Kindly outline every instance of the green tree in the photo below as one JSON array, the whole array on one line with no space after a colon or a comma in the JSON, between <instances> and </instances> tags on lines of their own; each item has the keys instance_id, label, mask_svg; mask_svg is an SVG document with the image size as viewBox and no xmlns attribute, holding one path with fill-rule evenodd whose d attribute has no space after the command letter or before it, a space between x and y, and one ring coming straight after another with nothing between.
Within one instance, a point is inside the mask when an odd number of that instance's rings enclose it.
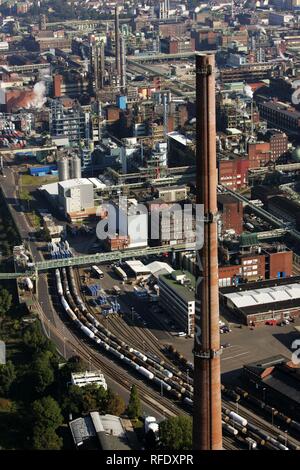
<instances>
[{"instance_id":1,"label":"green tree","mask_svg":"<svg viewBox=\"0 0 300 470\"><path fill-rule=\"evenodd\" d=\"M37 450L59 450L62 448L63 442L62 438L59 437L53 429L47 429L45 430L39 427L35 427L33 433L33 448Z\"/></svg>"},{"instance_id":2,"label":"green tree","mask_svg":"<svg viewBox=\"0 0 300 470\"><path fill-rule=\"evenodd\" d=\"M47 396L33 402L32 407L32 418L33 428L36 429L38 428L44 431L49 429L54 431L63 423L63 419L60 407L58 403L51 397Z\"/></svg>"},{"instance_id":3,"label":"green tree","mask_svg":"<svg viewBox=\"0 0 300 470\"><path fill-rule=\"evenodd\" d=\"M192 447L192 421L191 417L185 416L178 416L176 417L172 417L168 419L161 422L159 429L160 441L163 447L168 450L190 450Z\"/></svg>"},{"instance_id":4,"label":"green tree","mask_svg":"<svg viewBox=\"0 0 300 470\"><path fill-rule=\"evenodd\" d=\"M11 307L12 303L12 296L8 290L4 288L0 288L0 317L4 317L7 313Z\"/></svg>"},{"instance_id":5,"label":"green tree","mask_svg":"<svg viewBox=\"0 0 300 470\"><path fill-rule=\"evenodd\" d=\"M0 365L0 395L4 396L8 396L12 384L16 378L16 373L15 368L12 362L9 360L6 364Z\"/></svg>"},{"instance_id":6,"label":"green tree","mask_svg":"<svg viewBox=\"0 0 300 470\"><path fill-rule=\"evenodd\" d=\"M122 415L125 411L126 407L125 403L122 397L121 397L117 394L115 394L109 390L108 392L106 408L104 411L106 413L118 416Z\"/></svg>"},{"instance_id":7,"label":"green tree","mask_svg":"<svg viewBox=\"0 0 300 470\"><path fill-rule=\"evenodd\" d=\"M54 353L55 349L54 344L49 341L42 332L40 322L36 321L28 326L25 331L23 339L24 343L27 347L30 352L37 355L43 351L49 350Z\"/></svg>"},{"instance_id":8,"label":"green tree","mask_svg":"<svg viewBox=\"0 0 300 470\"><path fill-rule=\"evenodd\" d=\"M71 414L76 416L80 416L82 414L83 410L83 388L78 387L73 385L71 385L68 390L66 397L63 400L62 409L65 416L68 417L70 413Z\"/></svg>"},{"instance_id":9,"label":"green tree","mask_svg":"<svg viewBox=\"0 0 300 470\"><path fill-rule=\"evenodd\" d=\"M129 402L128 404L127 413L130 419L137 419L141 414L141 404L136 385L132 385Z\"/></svg>"},{"instance_id":10,"label":"green tree","mask_svg":"<svg viewBox=\"0 0 300 470\"><path fill-rule=\"evenodd\" d=\"M38 393L44 392L46 388L54 382L54 371L50 361L53 356L52 351L45 351L39 355L39 356L35 361L33 365L32 377L34 390Z\"/></svg>"}]
</instances>

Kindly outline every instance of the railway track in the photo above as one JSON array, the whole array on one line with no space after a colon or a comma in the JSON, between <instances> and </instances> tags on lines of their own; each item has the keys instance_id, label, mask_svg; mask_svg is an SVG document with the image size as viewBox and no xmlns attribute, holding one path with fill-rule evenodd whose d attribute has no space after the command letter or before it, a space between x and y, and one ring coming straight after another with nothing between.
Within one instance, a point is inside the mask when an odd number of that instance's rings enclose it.
<instances>
[{"instance_id":1,"label":"railway track","mask_svg":"<svg viewBox=\"0 0 300 470\"><path fill-rule=\"evenodd\" d=\"M141 381L132 376L132 374L127 373L118 366L114 364L115 369L111 367L111 364L102 359L102 360L98 357L99 352L95 350L94 345L87 345L85 337L84 339L80 338L80 343L78 343L79 336L68 327L68 330L73 339L72 342L70 339L66 339L59 329L51 323L49 324L47 318L39 304L37 304L37 308L41 320L44 325L47 320L47 327L43 326L46 332L49 328L53 334L66 344L66 347L72 350L88 364L92 364L96 368L101 369L104 374L127 390L129 392L133 383L134 383L139 391L143 402L153 408L154 407L160 410L160 412L164 411L166 416L176 416L179 414L189 414L180 409L167 398L165 397L161 397L158 393L141 383ZM63 321L67 328L70 322Z\"/></svg>"},{"instance_id":2,"label":"railway track","mask_svg":"<svg viewBox=\"0 0 300 470\"><path fill-rule=\"evenodd\" d=\"M78 336L82 335L76 331L75 334L71 332L72 338L67 340L67 345L75 353L94 366L101 369L108 377L125 389L129 391L134 382L142 397L142 401L149 406L158 410L165 416L175 416L181 414L189 414L182 409L179 401L164 396L160 396L158 391L143 382L144 379L140 379L136 378L136 371L127 372L126 367L119 366L118 361L106 358L106 352L100 353L96 345L90 343L90 339L84 337L78 345ZM269 424L262 419L258 418L239 404L242 415L258 428L265 431L272 437L277 438L276 429L272 428ZM247 442L242 434L238 436L224 436L224 448L227 449L247 448ZM235 404L231 401L223 399L223 405L233 411L237 410ZM62 340L63 336L55 326L51 326L54 332ZM265 443L270 448L271 444ZM72 324L68 320L68 325ZM66 323L66 318L63 322ZM119 325L120 330L122 325Z\"/></svg>"},{"instance_id":3,"label":"railway track","mask_svg":"<svg viewBox=\"0 0 300 470\"><path fill-rule=\"evenodd\" d=\"M263 418L257 416L254 411L249 410L239 403L238 408L238 413L242 415L250 423L256 426L267 433L276 440L279 434L283 433L273 425L267 421ZM223 405L232 411L237 412L237 406L232 401L228 400L223 400ZM288 440L294 444L299 446L300 442L293 437L288 433ZM287 427L288 429L288 424Z\"/></svg>"},{"instance_id":4,"label":"railway track","mask_svg":"<svg viewBox=\"0 0 300 470\"><path fill-rule=\"evenodd\" d=\"M72 323L67 318L63 317L62 321L67 327L70 338L66 339L59 328L55 325L49 322L40 305L37 302L37 310L44 327L45 332L50 330L62 343L66 343L66 347L83 359L86 363L91 365L96 368L100 368L107 377L120 385L129 392L133 383L135 384L140 394L143 403L158 411L166 417L181 415L190 415L173 400L161 395L149 386L143 383L142 379L137 379L131 371L127 372L113 361L100 353L94 345L90 345L88 339L83 339L78 331L73 332L73 327L70 329ZM233 437L224 436L224 449L229 450L237 449L240 445L235 445ZM55 304L59 304L57 296ZM45 320L48 326L45 329Z\"/></svg>"},{"instance_id":5,"label":"railway track","mask_svg":"<svg viewBox=\"0 0 300 470\"><path fill-rule=\"evenodd\" d=\"M154 344L158 341L149 330L136 327L137 326L130 326L123 320L115 316L100 322L113 333L117 334L119 338L126 342L140 351L142 345L142 350L146 349L155 355L160 359L165 361L166 364L172 365L172 363L162 352L159 345ZM73 270L78 290L81 294L85 302L87 308L90 313L94 315L93 309L88 303L86 296L80 289L81 285L79 270L77 268Z\"/></svg>"}]
</instances>

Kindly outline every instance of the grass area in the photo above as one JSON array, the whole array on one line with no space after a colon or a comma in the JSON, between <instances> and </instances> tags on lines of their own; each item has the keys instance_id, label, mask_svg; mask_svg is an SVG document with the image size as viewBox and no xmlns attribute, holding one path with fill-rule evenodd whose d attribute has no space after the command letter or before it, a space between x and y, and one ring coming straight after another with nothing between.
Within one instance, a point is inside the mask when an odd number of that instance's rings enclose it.
<instances>
[{"instance_id":1,"label":"grass area","mask_svg":"<svg viewBox=\"0 0 300 470\"><path fill-rule=\"evenodd\" d=\"M58 176L51 175L43 176L34 176L27 174L20 176L20 186L23 187L23 186L38 187L45 184L57 182L58 180Z\"/></svg>"}]
</instances>

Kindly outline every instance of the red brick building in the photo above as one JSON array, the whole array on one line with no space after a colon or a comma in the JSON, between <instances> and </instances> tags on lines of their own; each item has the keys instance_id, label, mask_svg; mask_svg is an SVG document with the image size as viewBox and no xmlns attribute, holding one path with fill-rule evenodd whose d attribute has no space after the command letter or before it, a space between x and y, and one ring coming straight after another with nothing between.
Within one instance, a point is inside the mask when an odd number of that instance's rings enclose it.
<instances>
[{"instance_id":1,"label":"red brick building","mask_svg":"<svg viewBox=\"0 0 300 470\"><path fill-rule=\"evenodd\" d=\"M242 202L238 201L230 195L226 194L218 194L218 209L221 215L222 227L222 234L228 230L233 229L235 233L239 235L243 232L243 206Z\"/></svg>"},{"instance_id":2,"label":"red brick building","mask_svg":"<svg viewBox=\"0 0 300 470\"><path fill-rule=\"evenodd\" d=\"M277 251L277 247L271 247L250 253L239 255L239 264L230 264L219 266L219 285L222 287L234 285L236 279L239 278L240 282L255 282L260 280L273 279L280 279L292 276L293 258L293 252L287 249Z\"/></svg>"},{"instance_id":3,"label":"red brick building","mask_svg":"<svg viewBox=\"0 0 300 470\"><path fill-rule=\"evenodd\" d=\"M167 54L171 54L187 52L191 52L195 50L195 39L188 36L184 37L174 37L162 38L160 41L161 52Z\"/></svg>"},{"instance_id":4,"label":"red brick building","mask_svg":"<svg viewBox=\"0 0 300 470\"><path fill-rule=\"evenodd\" d=\"M265 166L271 161L272 161L272 156L270 148L270 143L268 142L256 142L254 143L248 143L248 151L249 165L249 169L258 168Z\"/></svg>"},{"instance_id":5,"label":"red brick building","mask_svg":"<svg viewBox=\"0 0 300 470\"><path fill-rule=\"evenodd\" d=\"M249 162L248 158L243 157L239 156L232 156L231 158L219 160L218 165L218 177L219 183L227 187L232 190L236 190L247 186L247 178L249 166Z\"/></svg>"}]
</instances>

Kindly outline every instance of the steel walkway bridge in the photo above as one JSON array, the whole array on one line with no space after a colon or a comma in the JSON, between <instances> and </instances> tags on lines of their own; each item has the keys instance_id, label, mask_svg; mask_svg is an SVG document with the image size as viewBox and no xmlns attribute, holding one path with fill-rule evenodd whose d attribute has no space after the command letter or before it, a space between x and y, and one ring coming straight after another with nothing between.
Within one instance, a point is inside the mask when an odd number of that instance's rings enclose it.
<instances>
[{"instance_id":1,"label":"steel walkway bridge","mask_svg":"<svg viewBox=\"0 0 300 470\"><path fill-rule=\"evenodd\" d=\"M300 242L300 232L294 228L288 227L288 223L283 221L262 208L257 206L244 196L233 191L221 185L219 185L223 192L230 194L235 198L240 201L250 206L252 210L260 216L265 220L266 220L271 224L279 229L283 229L293 238L298 242Z\"/></svg>"},{"instance_id":2,"label":"steel walkway bridge","mask_svg":"<svg viewBox=\"0 0 300 470\"><path fill-rule=\"evenodd\" d=\"M76 256L71 258L58 259L52 260L47 260L36 262L32 271L28 271L21 273L0 273L0 279L15 279L21 277L29 277L38 276L38 273L44 271L51 269L66 267L71 266L91 265L96 263L99 264L107 262L119 261L130 258L134 258L152 255L160 255L164 253L175 253L181 251L195 250L195 244L182 244L180 245L174 245L158 246L158 247L127 250L112 252L105 252L87 255Z\"/></svg>"}]
</instances>

